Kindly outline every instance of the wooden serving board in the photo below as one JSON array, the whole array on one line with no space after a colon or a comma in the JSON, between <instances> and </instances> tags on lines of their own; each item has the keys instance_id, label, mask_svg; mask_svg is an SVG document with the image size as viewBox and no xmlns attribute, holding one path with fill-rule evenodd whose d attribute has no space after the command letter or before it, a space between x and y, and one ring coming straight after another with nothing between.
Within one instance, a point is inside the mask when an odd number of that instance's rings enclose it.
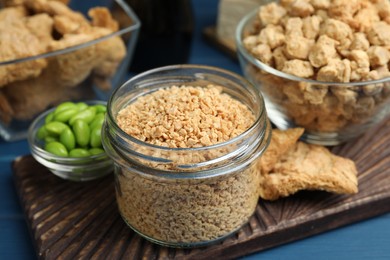
<instances>
[{"instance_id":1,"label":"wooden serving board","mask_svg":"<svg viewBox=\"0 0 390 260\"><path fill-rule=\"evenodd\" d=\"M16 159L13 164L14 180L39 259L80 259L120 259L231 259L324 232L348 224L382 214L390 211L390 118L356 141L332 148L333 152L353 159L358 166L359 193L352 196L342 196L313 191L300 192L293 196L273 202L259 201L256 211L248 223L237 233L219 244L203 248L193 249L175 249L155 245L143 239L128 228L118 213L115 200L113 175L97 180L84 183L77 183L63 180L55 176L37 162L29 155Z\"/></svg>"}]
</instances>

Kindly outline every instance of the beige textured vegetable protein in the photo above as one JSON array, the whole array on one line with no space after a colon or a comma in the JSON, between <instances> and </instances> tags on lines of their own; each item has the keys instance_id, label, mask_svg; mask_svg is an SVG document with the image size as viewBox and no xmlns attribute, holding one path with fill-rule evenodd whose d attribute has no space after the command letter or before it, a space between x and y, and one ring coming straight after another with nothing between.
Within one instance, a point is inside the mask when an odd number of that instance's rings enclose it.
<instances>
[{"instance_id":1,"label":"beige textured vegetable protein","mask_svg":"<svg viewBox=\"0 0 390 260\"><path fill-rule=\"evenodd\" d=\"M117 202L122 215L131 226L145 235L158 240L172 243L189 243L210 241L229 234L242 226L254 212L258 199L259 169L253 164L238 172L225 176L203 179L189 179L182 181L168 181L157 178L147 178L123 168L117 176ZM255 119L251 110L242 103L229 95L221 92L221 87L210 85L206 87L188 86L171 86L140 97L119 112L117 118L118 125L128 134L138 139L148 143L171 148L192 148L208 146L226 141L244 132L253 124ZM148 167L175 171L175 166L151 164ZM206 160L214 156L210 149L210 154L200 156L201 160Z\"/></svg>"}]
</instances>

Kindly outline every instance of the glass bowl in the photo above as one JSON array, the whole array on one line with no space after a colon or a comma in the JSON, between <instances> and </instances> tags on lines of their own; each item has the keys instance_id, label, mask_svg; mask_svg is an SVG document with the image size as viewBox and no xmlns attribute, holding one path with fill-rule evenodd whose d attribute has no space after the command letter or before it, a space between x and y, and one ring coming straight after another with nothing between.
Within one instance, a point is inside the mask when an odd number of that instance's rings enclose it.
<instances>
[{"instance_id":1,"label":"glass bowl","mask_svg":"<svg viewBox=\"0 0 390 260\"><path fill-rule=\"evenodd\" d=\"M105 153L79 158L63 157L52 154L43 149L44 141L37 138L37 133L39 129L45 122L45 117L56 108L52 108L39 115L32 123L28 132L28 141L30 150L33 157L41 164L48 168L51 172L57 176L67 180L78 181L87 181L99 178L109 174L113 172L113 162ZM106 105L106 102L102 101L85 101L88 105L95 104L101 104Z\"/></svg>"},{"instance_id":2,"label":"glass bowl","mask_svg":"<svg viewBox=\"0 0 390 260\"><path fill-rule=\"evenodd\" d=\"M344 83L324 82L302 78L282 72L256 59L243 45L243 37L251 34L253 24L257 18L257 9L242 18L236 29L236 43L238 56L241 68L245 77L253 83L263 95L270 120L275 126L283 130L288 128L299 127L306 128L302 139L310 143L325 145L336 145L353 139L363 134L366 130L384 119L390 112L390 77L372 81ZM263 1L267 3L271 1Z\"/></svg>"},{"instance_id":3,"label":"glass bowl","mask_svg":"<svg viewBox=\"0 0 390 260\"><path fill-rule=\"evenodd\" d=\"M26 18L31 24L37 24L41 31L49 30L52 36L47 42L35 40L35 45L28 47L28 51L39 49L34 56L24 52L18 55L19 59L0 60L0 127L0 137L7 141L13 141L26 138L28 128L34 118L46 110L64 101L99 100L107 100L113 90L124 82L127 78L128 68L133 56L133 52L138 36L140 21L129 6L123 0L92 0L80 1L72 0L69 4L70 9L78 12L75 19L81 15L91 24L95 21L89 18L89 10L94 7L106 7L117 24L106 23L105 13L97 13L93 15L98 21L94 23L92 31L82 30L72 33L72 22L66 20L60 15L43 13L31 15ZM0 11L11 10L4 6ZM8 22L0 19L0 23ZM58 30L64 30L60 34Z\"/></svg>"}]
</instances>

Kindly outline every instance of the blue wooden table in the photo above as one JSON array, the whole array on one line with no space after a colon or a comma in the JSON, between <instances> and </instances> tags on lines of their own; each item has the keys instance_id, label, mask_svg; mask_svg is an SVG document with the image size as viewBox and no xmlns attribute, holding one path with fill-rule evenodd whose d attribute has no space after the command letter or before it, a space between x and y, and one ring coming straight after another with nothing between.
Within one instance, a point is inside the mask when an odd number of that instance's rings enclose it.
<instances>
[{"instance_id":1,"label":"blue wooden table","mask_svg":"<svg viewBox=\"0 0 390 260\"><path fill-rule=\"evenodd\" d=\"M368 259L390 259L390 213L381 216L353 224L285 245L244 257L244 259ZM30 235L13 185L11 163L16 157L30 153L26 140L11 142L6 142L0 139L0 259L35 259L35 253ZM196 26L189 63L216 66L242 74L238 63L212 46L206 43L202 37L202 31L206 26L215 25L218 5L218 0L193 0Z\"/></svg>"}]
</instances>

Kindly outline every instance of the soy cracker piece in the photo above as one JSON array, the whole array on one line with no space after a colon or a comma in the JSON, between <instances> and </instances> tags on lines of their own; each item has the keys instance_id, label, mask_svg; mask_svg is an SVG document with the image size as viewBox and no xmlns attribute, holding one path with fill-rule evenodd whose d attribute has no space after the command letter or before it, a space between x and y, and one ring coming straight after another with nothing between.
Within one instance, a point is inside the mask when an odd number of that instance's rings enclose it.
<instances>
[{"instance_id":1,"label":"soy cracker piece","mask_svg":"<svg viewBox=\"0 0 390 260\"><path fill-rule=\"evenodd\" d=\"M283 154L287 152L291 147L293 147L304 131L304 128L294 128L283 131L277 129L273 129L272 134L272 138L270 143L266 151L260 159L260 167L263 175L270 172L275 165Z\"/></svg>"},{"instance_id":2,"label":"soy cracker piece","mask_svg":"<svg viewBox=\"0 0 390 260\"><path fill-rule=\"evenodd\" d=\"M300 138L291 133L297 134L298 130L290 130L286 131L274 130L270 147L272 149L266 151L263 157L265 157L277 155L276 163L272 164L262 164L260 161L261 176L259 194L262 199L269 200L275 200L280 198L289 196L301 190L321 190L338 194L353 194L358 192L357 170L355 164L352 160L332 154L328 149L322 146L304 143L299 141L292 145L290 144ZM284 144L279 144L280 140L284 140Z\"/></svg>"}]
</instances>

